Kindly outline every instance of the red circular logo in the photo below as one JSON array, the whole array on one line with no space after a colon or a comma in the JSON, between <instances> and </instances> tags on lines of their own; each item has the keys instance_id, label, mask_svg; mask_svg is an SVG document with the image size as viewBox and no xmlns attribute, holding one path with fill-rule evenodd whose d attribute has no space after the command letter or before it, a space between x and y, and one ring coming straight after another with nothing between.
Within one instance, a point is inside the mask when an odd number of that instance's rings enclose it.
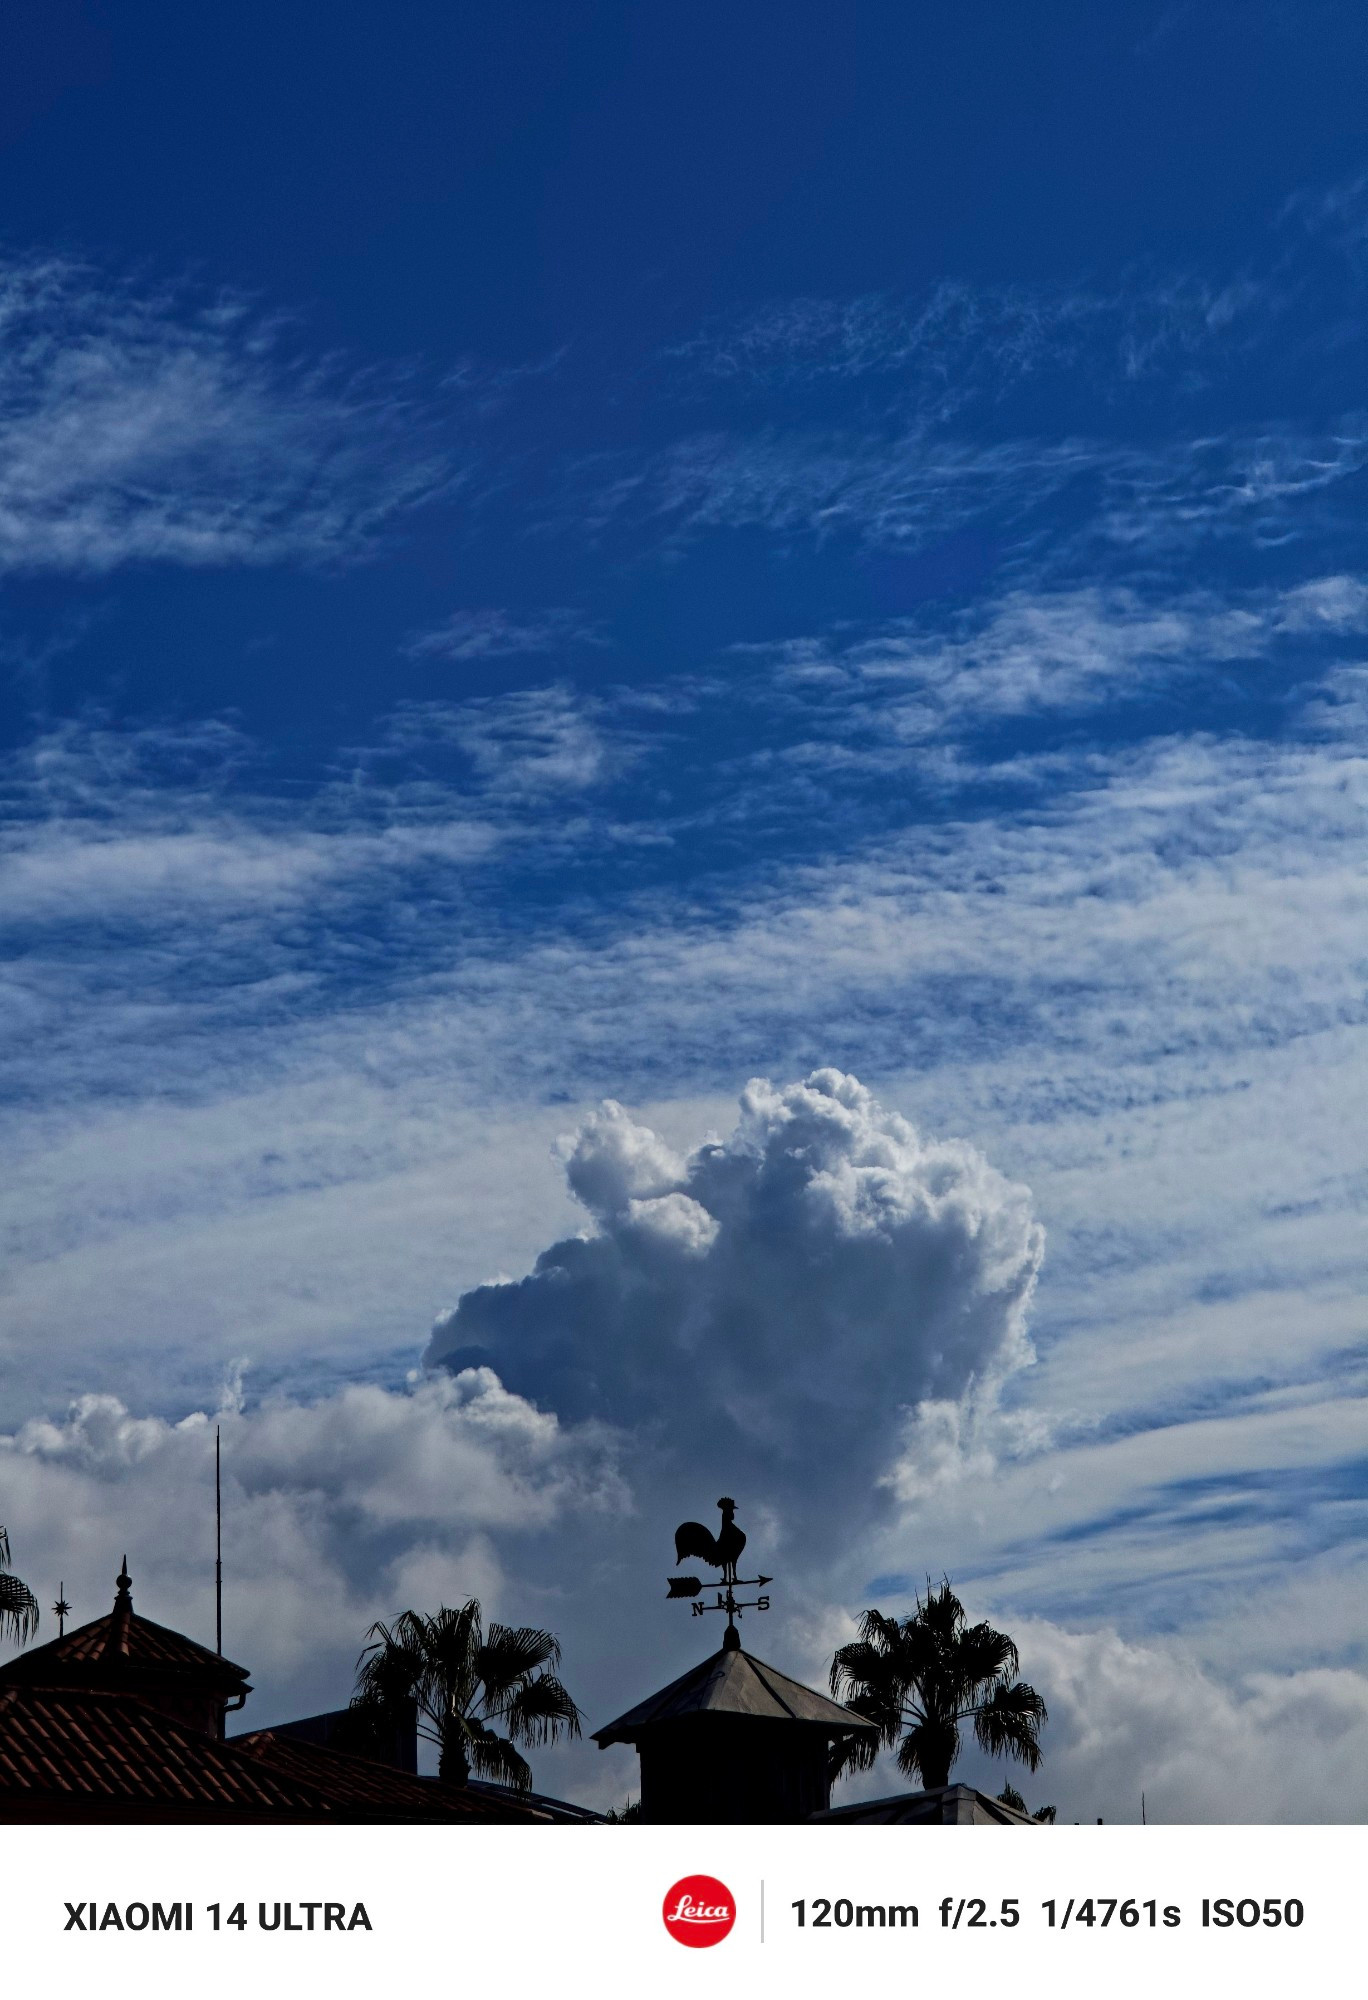
<instances>
[{"instance_id":1,"label":"red circular logo","mask_svg":"<svg viewBox=\"0 0 1368 2000\"><path fill-rule=\"evenodd\" d=\"M732 1929L736 1915L735 1901L729 1889L716 1878L700 1874L681 1878L667 1891L662 1909L664 1923L671 1936L680 1944L696 1948L711 1946L721 1942Z\"/></svg>"}]
</instances>

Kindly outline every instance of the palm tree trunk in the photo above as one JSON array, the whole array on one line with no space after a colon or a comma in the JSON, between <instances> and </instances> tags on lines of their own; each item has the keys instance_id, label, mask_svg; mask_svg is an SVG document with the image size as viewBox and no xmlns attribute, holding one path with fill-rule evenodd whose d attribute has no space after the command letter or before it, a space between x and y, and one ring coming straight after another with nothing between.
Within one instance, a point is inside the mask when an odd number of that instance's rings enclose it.
<instances>
[{"instance_id":1,"label":"palm tree trunk","mask_svg":"<svg viewBox=\"0 0 1368 2000\"><path fill-rule=\"evenodd\" d=\"M957 1745L953 1729L942 1730L938 1727L924 1728L919 1733L919 1762L924 1789L930 1790L948 1786Z\"/></svg>"},{"instance_id":2,"label":"palm tree trunk","mask_svg":"<svg viewBox=\"0 0 1368 2000\"><path fill-rule=\"evenodd\" d=\"M454 1742L445 1739L440 1750L438 1775L440 1780L453 1785L464 1786L468 1784L470 1775L470 1765L459 1739Z\"/></svg>"}]
</instances>

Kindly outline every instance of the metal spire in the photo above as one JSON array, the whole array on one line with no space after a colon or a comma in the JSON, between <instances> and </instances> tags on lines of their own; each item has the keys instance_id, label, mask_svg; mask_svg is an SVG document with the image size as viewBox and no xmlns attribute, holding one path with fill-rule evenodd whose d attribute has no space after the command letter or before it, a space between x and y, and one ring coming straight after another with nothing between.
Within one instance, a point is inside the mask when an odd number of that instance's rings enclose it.
<instances>
[{"instance_id":1,"label":"metal spire","mask_svg":"<svg viewBox=\"0 0 1368 2000\"><path fill-rule=\"evenodd\" d=\"M216 1651L222 1657L222 1567L221 1544L221 1425L216 1425L215 1495L216 1499Z\"/></svg>"},{"instance_id":2,"label":"metal spire","mask_svg":"<svg viewBox=\"0 0 1368 2000\"><path fill-rule=\"evenodd\" d=\"M70 1615L71 1607L64 1594L64 1580L59 1585L59 1596L52 1609L59 1622L59 1638L64 1636L64 1624L66 1616Z\"/></svg>"}]
</instances>

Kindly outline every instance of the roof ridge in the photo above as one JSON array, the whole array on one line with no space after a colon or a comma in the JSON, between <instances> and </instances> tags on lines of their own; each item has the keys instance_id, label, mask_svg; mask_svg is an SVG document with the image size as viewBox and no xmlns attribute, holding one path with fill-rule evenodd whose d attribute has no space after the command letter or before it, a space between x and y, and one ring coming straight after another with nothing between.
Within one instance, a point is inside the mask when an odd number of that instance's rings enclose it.
<instances>
[{"instance_id":1,"label":"roof ridge","mask_svg":"<svg viewBox=\"0 0 1368 2000\"><path fill-rule=\"evenodd\" d=\"M789 1678L741 1649L741 1656L747 1660L756 1676L791 1718L796 1720L801 1719L792 1705L768 1677L772 1674L777 1674L782 1681ZM809 1693L815 1693L815 1690L805 1690ZM789 1685L798 1685L790 1681Z\"/></svg>"}]
</instances>

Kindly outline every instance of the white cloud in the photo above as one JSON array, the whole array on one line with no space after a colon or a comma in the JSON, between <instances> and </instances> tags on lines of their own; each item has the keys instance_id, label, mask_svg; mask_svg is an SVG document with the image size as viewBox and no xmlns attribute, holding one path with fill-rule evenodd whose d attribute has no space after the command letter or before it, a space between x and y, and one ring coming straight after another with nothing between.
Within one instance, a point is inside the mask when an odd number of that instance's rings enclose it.
<instances>
[{"instance_id":1,"label":"white cloud","mask_svg":"<svg viewBox=\"0 0 1368 2000\"><path fill-rule=\"evenodd\" d=\"M1283 597L1281 623L1284 629L1293 632L1328 630L1335 633L1359 633L1368 628L1368 584L1360 577L1340 574L1315 579L1287 591Z\"/></svg>"},{"instance_id":2,"label":"white cloud","mask_svg":"<svg viewBox=\"0 0 1368 2000\"><path fill-rule=\"evenodd\" d=\"M1286 1674L1255 1673L1233 1681L1215 1675L1179 1643L1125 1641L1112 1631L1068 1632L1039 1620L1011 1626L1031 1679L1047 1699L1046 1764L1028 1786L1031 1798L1058 1802L1061 1820L1139 1822L1144 1792L1146 1816L1154 1823L1360 1823L1368 1814L1368 1677L1349 1668L1312 1668Z\"/></svg>"},{"instance_id":3,"label":"white cloud","mask_svg":"<svg viewBox=\"0 0 1368 2000\"><path fill-rule=\"evenodd\" d=\"M269 920L360 884L443 862L455 868L484 859L498 837L492 825L449 789L437 800L421 801L374 786L362 794L351 786L344 816L326 786L306 808L235 786L256 751L235 729L215 721L121 731L94 717L56 725L7 759L0 773L0 802L7 808L0 843L6 858L0 923L57 927L118 917L168 930L212 916L226 925L242 914Z\"/></svg>"},{"instance_id":4,"label":"white cloud","mask_svg":"<svg viewBox=\"0 0 1368 2000\"><path fill-rule=\"evenodd\" d=\"M586 789L617 773L631 759L632 749L624 731L607 727L603 704L562 682L490 696L472 696L461 702L402 703L390 719L385 732L385 747L416 758L440 744L455 746L468 761L475 784L485 792L515 802L554 793Z\"/></svg>"},{"instance_id":5,"label":"white cloud","mask_svg":"<svg viewBox=\"0 0 1368 2000\"><path fill-rule=\"evenodd\" d=\"M274 1714L345 1701L365 1627L435 1589L452 1598L482 1592L493 1616L518 1601L489 1537L543 1536L565 1519L591 1519L623 1501L608 1439L591 1431L566 1432L554 1417L507 1393L487 1371L414 1383L402 1393L356 1383L307 1404L276 1396L243 1408L231 1395L219 1411L196 1411L177 1422L133 1414L113 1395L86 1394L58 1421L34 1419L0 1439L0 1516L11 1533L17 1570L46 1596L62 1581L79 1622L107 1610L119 1557L127 1550L139 1609L204 1638L212 1631L214 1424L222 1425L227 1652L250 1666Z\"/></svg>"},{"instance_id":6,"label":"white cloud","mask_svg":"<svg viewBox=\"0 0 1368 2000\"><path fill-rule=\"evenodd\" d=\"M440 657L460 661L521 656L559 652L578 645L603 643L599 629L572 608L554 607L522 616L499 608L465 609L453 613L440 627L413 636L403 648L410 657Z\"/></svg>"},{"instance_id":7,"label":"white cloud","mask_svg":"<svg viewBox=\"0 0 1368 2000\"><path fill-rule=\"evenodd\" d=\"M815 638L788 642L770 653L781 699L785 693L873 758L936 736L971 740L986 722L1117 706L1202 683L1218 669L1266 657L1283 632L1351 629L1363 613L1363 587L1356 578L1325 578L1289 593L1236 600L1175 592L1158 604L1129 589L1015 591L957 621L950 631L927 629L909 619L845 641Z\"/></svg>"},{"instance_id":8,"label":"white cloud","mask_svg":"<svg viewBox=\"0 0 1368 2000\"><path fill-rule=\"evenodd\" d=\"M1167 282L1110 293L1082 286L991 286L941 280L919 299L874 294L842 299L810 297L783 300L734 322L715 322L670 351L670 359L731 385L758 391L892 376L920 409L943 420L973 401L999 402L1015 385L1037 374L1083 376L1093 385L1136 378L1232 343L1238 325L1265 296L1247 279L1213 283L1176 277Z\"/></svg>"},{"instance_id":9,"label":"white cloud","mask_svg":"<svg viewBox=\"0 0 1368 2000\"><path fill-rule=\"evenodd\" d=\"M648 454L623 452L569 466L549 516L561 530L598 537L618 523L651 530L664 554L717 529L761 530L782 543L849 541L910 556L976 529L1008 548L1034 583L1170 569L1224 543L1266 550L1353 529L1355 481L1368 461L1368 436L1362 415L1352 411L1320 430L1290 424L1239 428L1145 445L1121 440L1081 415L1061 433L966 435L895 408L881 426L808 419L691 432Z\"/></svg>"},{"instance_id":10,"label":"white cloud","mask_svg":"<svg viewBox=\"0 0 1368 2000\"><path fill-rule=\"evenodd\" d=\"M184 291L138 289L71 261L9 259L0 277L0 569L52 569L100 573L131 562L163 561L198 566L336 557L357 549L391 516L445 481L449 470L395 390L291 358L283 329L231 296L199 301Z\"/></svg>"},{"instance_id":11,"label":"white cloud","mask_svg":"<svg viewBox=\"0 0 1368 2000\"><path fill-rule=\"evenodd\" d=\"M839 1540L874 1500L874 1482L892 1455L905 1411L924 1400L982 1394L1031 1359L1024 1323L1044 1245L1026 1190L1005 1180L968 1144L925 1139L853 1079L829 1068L785 1089L754 1079L742 1095L740 1121L726 1143L705 1142L684 1162L611 1103L588 1122L567 1154L568 1181L595 1214L596 1232L552 1244L527 1278L472 1290L436 1323L428 1363L465 1366L480 1358L568 1418L601 1417L703 1468L746 1465L750 1479L786 1496L792 1525Z\"/></svg>"}]
</instances>

